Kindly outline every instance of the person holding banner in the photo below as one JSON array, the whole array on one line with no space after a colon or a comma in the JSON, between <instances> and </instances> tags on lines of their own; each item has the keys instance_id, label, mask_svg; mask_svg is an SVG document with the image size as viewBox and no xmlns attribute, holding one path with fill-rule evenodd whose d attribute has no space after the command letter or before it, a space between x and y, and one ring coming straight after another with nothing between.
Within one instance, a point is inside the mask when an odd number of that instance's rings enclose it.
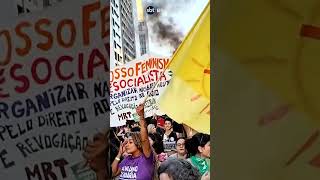
<instances>
[{"instance_id":1,"label":"person holding banner","mask_svg":"<svg viewBox=\"0 0 320 180\"><path fill-rule=\"evenodd\" d=\"M146 180L153 180L156 176L155 170L156 162L156 158L149 141L147 129L147 125L144 116L144 104L137 106L136 111L140 118L140 132L130 132L124 142L120 144L119 152L112 164L112 172L114 177L120 175L119 180L129 179ZM120 162L122 155L126 151L129 155L127 156Z\"/></svg>"}]
</instances>

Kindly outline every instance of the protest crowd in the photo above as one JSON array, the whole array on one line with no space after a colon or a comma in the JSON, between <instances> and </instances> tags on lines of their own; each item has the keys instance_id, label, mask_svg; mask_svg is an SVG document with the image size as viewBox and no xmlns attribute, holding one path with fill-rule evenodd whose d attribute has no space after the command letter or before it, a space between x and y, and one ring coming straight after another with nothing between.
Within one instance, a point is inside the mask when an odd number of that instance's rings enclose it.
<instances>
[{"instance_id":1,"label":"protest crowd","mask_svg":"<svg viewBox=\"0 0 320 180\"><path fill-rule=\"evenodd\" d=\"M188 34L170 58L156 58L152 56L146 56L144 60L136 60L113 69L111 73L110 92L110 128L104 133L98 133L87 145L83 154L88 166L95 171L98 180L112 179L117 180L205 180L210 179L210 134L204 134L210 132L210 44L209 40L210 32L210 4L208 3Z\"/></svg>"},{"instance_id":2,"label":"protest crowd","mask_svg":"<svg viewBox=\"0 0 320 180\"><path fill-rule=\"evenodd\" d=\"M167 116L162 116L144 117L144 108L142 104L135 109L140 117L139 122L131 121L127 121L126 125L119 127L113 127L105 134L99 134L95 136L94 141L89 143L83 155L87 160L90 167L96 172L98 179L132 180L136 179L139 180L203 180L210 179L210 135L196 132L185 125L178 124Z\"/></svg>"}]
</instances>

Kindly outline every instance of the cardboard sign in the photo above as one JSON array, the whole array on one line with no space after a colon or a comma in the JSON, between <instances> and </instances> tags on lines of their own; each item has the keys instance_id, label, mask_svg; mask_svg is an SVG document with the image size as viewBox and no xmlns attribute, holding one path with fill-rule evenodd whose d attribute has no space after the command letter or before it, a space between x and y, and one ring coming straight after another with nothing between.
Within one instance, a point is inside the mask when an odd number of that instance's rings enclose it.
<instances>
[{"instance_id":1,"label":"cardboard sign","mask_svg":"<svg viewBox=\"0 0 320 180\"><path fill-rule=\"evenodd\" d=\"M145 104L145 117L151 116L155 113L159 115L163 114L159 110L157 105L157 101L160 95L165 89L168 85L171 79L171 75L169 70L164 71L165 67L169 64L169 58L164 58L150 57L145 60L136 60L122 66L112 69L111 71L110 84L111 82L110 88L111 96L110 94L111 117L111 127L121 126L125 124L127 120L133 120L138 119L135 108L141 103L145 100L146 96L150 95ZM153 89L156 83L158 82L155 88Z\"/></svg>"}]
</instances>

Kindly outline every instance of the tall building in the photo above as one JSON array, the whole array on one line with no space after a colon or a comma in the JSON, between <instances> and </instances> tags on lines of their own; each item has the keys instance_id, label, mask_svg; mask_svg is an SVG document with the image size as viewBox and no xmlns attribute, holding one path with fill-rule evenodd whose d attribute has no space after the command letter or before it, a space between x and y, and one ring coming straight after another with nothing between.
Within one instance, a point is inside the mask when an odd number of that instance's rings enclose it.
<instances>
[{"instance_id":1,"label":"tall building","mask_svg":"<svg viewBox=\"0 0 320 180\"><path fill-rule=\"evenodd\" d=\"M136 0L137 11L138 27L138 36L140 52L139 52L141 57L142 56L149 53L149 45L148 34L148 30L146 22L144 16L145 18L145 12L143 7L142 0Z\"/></svg>"},{"instance_id":2,"label":"tall building","mask_svg":"<svg viewBox=\"0 0 320 180\"><path fill-rule=\"evenodd\" d=\"M117 66L122 65L136 58L136 51L135 34L133 14L133 3L132 5L133 0L111 0L111 20L110 27L111 31L110 42L111 53L110 57L111 59L110 64L111 68Z\"/></svg>"},{"instance_id":3,"label":"tall building","mask_svg":"<svg viewBox=\"0 0 320 180\"><path fill-rule=\"evenodd\" d=\"M121 19L120 13L121 15L120 8L120 1L122 0L111 0L111 5L110 18L111 16L110 25L110 33L111 31L110 40L110 52L111 50L110 57L110 66L111 68L124 64L123 57L122 38L121 23Z\"/></svg>"},{"instance_id":4,"label":"tall building","mask_svg":"<svg viewBox=\"0 0 320 180\"><path fill-rule=\"evenodd\" d=\"M123 55L124 63L126 63L136 58L136 51L135 36L135 32L133 14L133 0L121 0L120 3L120 8L121 16L120 14L121 26L122 39Z\"/></svg>"}]
</instances>

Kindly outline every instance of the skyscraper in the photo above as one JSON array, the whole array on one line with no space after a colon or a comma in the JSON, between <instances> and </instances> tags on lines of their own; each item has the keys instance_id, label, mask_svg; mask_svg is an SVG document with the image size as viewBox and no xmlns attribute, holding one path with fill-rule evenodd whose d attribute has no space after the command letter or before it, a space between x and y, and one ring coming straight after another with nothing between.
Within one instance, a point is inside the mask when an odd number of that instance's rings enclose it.
<instances>
[{"instance_id":1,"label":"skyscraper","mask_svg":"<svg viewBox=\"0 0 320 180\"><path fill-rule=\"evenodd\" d=\"M110 56L111 60L110 66L112 67L122 65L136 58L136 52L135 31L134 27L133 8L133 0L111 0L111 22L110 24L111 34L110 38L111 54Z\"/></svg>"},{"instance_id":2,"label":"skyscraper","mask_svg":"<svg viewBox=\"0 0 320 180\"><path fill-rule=\"evenodd\" d=\"M142 0L136 0L137 11L138 27L139 44L140 46L140 56L142 56L149 53L149 47L148 34L148 30L146 22L144 16L145 18L145 12L143 7Z\"/></svg>"},{"instance_id":3,"label":"skyscraper","mask_svg":"<svg viewBox=\"0 0 320 180\"><path fill-rule=\"evenodd\" d=\"M121 14L120 17L121 23L122 41L123 53L124 63L126 63L136 58L136 51L135 36L135 32L133 14L133 0L121 0L120 3L120 10Z\"/></svg>"},{"instance_id":4,"label":"skyscraper","mask_svg":"<svg viewBox=\"0 0 320 180\"><path fill-rule=\"evenodd\" d=\"M111 31L110 40L110 52L111 50L110 57L110 67L113 68L114 66L118 66L124 64L123 59L122 37L120 14L121 14L120 7L120 0L111 0L111 9L110 14L111 12L110 18L111 16L110 27L110 33Z\"/></svg>"}]
</instances>

